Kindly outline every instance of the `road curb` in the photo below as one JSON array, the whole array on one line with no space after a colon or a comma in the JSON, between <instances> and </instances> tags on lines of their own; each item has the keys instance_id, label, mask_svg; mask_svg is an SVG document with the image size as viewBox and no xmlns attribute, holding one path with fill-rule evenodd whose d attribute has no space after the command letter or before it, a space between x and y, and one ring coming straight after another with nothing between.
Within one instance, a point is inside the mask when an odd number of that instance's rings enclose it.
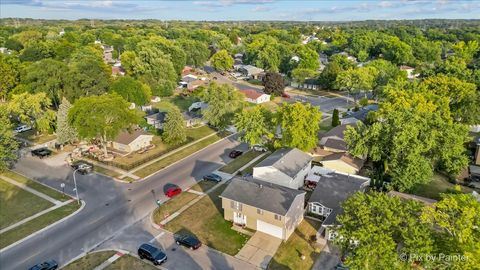
<instances>
[{"instance_id":1,"label":"road curb","mask_svg":"<svg viewBox=\"0 0 480 270\"><path fill-rule=\"evenodd\" d=\"M152 227L158 230L162 229L162 227L154 222L153 216L156 209L150 213L150 217L149 217L151 225L152 225Z\"/></svg>"},{"instance_id":2,"label":"road curb","mask_svg":"<svg viewBox=\"0 0 480 270\"><path fill-rule=\"evenodd\" d=\"M19 240L1 249L0 248L0 253L1 253L17 245L22 243L27 240L34 237L35 236L61 223L79 213L85 207L86 203L82 199L82 203L81 207L74 212L67 216L43 228Z\"/></svg>"},{"instance_id":3,"label":"road curb","mask_svg":"<svg viewBox=\"0 0 480 270\"><path fill-rule=\"evenodd\" d=\"M73 196L72 196L67 193L62 192L62 191L57 189L53 187L43 183L39 181L27 176L22 173L15 170L8 170L10 171L28 179L29 180L44 186L51 189L55 191L63 194L71 198L72 199L77 199Z\"/></svg>"},{"instance_id":4,"label":"road curb","mask_svg":"<svg viewBox=\"0 0 480 270\"><path fill-rule=\"evenodd\" d=\"M100 252L110 251L114 251L121 252L125 255L130 255L130 252L120 249L101 249L97 250L89 252L83 252L77 256L63 264L64 265L61 265L59 269L61 269L66 266L87 255Z\"/></svg>"}]
</instances>

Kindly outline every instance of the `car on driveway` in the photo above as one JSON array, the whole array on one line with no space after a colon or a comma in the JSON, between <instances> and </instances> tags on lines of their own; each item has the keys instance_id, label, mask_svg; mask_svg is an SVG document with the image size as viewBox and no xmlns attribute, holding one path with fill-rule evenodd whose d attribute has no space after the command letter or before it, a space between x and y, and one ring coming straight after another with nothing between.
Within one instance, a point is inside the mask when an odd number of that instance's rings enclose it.
<instances>
[{"instance_id":1,"label":"car on driveway","mask_svg":"<svg viewBox=\"0 0 480 270\"><path fill-rule=\"evenodd\" d=\"M14 132L19 133L21 133L32 129L31 127L24 124L17 126L14 130Z\"/></svg>"},{"instance_id":2,"label":"car on driveway","mask_svg":"<svg viewBox=\"0 0 480 270\"><path fill-rule=\"evenodd\" d=\"M238 150L234 150L230 152L229 155L230 158L236 158L241 155L243 154L243 152Z\"/></svg>"},{"instance_id":3,"label":"car on driveway","mask_svg":"<svg viewBox=\"0 0 480 270\"><path fill-rule=\"evenodd\" d=\"M209 173L211 174L208 174L204 176L203 175L203 180L209 181L220 182L222 181L222 177L214 173Z\"/></svg>"},{"instance_id":4,"label":"car on driveway","mask_svg":"<svg viewBox=\"0 0 480 270\"><path fill-rule=\"evenodd\" d=\"M177 244L178 245L182 245L191 249L192 250L198 249L202 244L199 239L192 235L186 234L175 234L174 237L174 239Z\"/></svg>"},{"instance_id":5,"label":"car on driveway","mask_svg":"<svg viewBox=\"0 0 480 270\"><path fill-rule=\"evenodd\" d=\"M41 159L45 157L47 157L51 155L52 153L53 152L49 149L45 147L41 148L39 148L31 151L32 155L35 156L39 157Z\"/></svg>"},{"instance_id":6,"label":"car on driveway","mask_svg":"<svg viewBox=\"0 0 480 270\"><path fill-rule=\"evenodd\" d=\"M75 170L79 170L77 171L83 175L90 173L93 171L93 165L88 163L84 161L77 161L73 163L72 162L71 167Z\"/></svg>"},{"instance_id":7,"label":"car on driveway","mask_svg":"<svg viewBox=\"0 0 480 270\"><path fill-rule=\"evenodd\" d=\"M31 270L54 270L58 268L58 263L54 260L51 260L41 263L38 264L28 269Z\"/></svg>"},{"instance_id":8,"label":"car on driveway","mask_svg":"<svg viewBox=\"0 0 480 270\"><path fill-rule=\"evenodd\" d=\"M172 188L168 188L165 192L165 195L170 198L171 198L181 193L182 191L183 190L179 187L170 187Z\"/></svg>"},{"instance_id":9,"label":"car on driveway","mask_svg":"<svg viewBox=\"0 0 480 270\"><path fill-rule=\"evenodd\" d=\"M167 260L167 257L165 253L159 248L153 245L145 243L140 246L138 250L138 255L141 260L146 259L150 261L155 265L159 265L163 263Z\"/></svg>"},{"instance_id":10,"label":"car on driveway","mask_svg":"<svg viewBox=\"0 0 480 270\"><path fill-rule=\"evenodd\" d=\"M264 146L260 145L253 145L252 148L254 151L261 152L266 152L267 150Z\"/></svg>"}]
</instances>

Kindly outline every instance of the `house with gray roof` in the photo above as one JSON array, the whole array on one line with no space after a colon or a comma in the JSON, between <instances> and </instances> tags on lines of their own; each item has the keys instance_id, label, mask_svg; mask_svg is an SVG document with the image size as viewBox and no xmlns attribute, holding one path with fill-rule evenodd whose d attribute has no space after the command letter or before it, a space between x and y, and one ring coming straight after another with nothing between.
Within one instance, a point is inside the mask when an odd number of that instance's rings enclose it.
<instances>
[{"instance_id":1,"label":"house with gray roof","mask_svg":"<svg viewBox=\"0 0 480 270\"><path fill-rule=\"evenodd\" d=\"M335 127L327 132L323 134L319 134L319 145L323 147L323 149L324 149L331 152L346 152L348 149L346 144L344 140L344 133L346 130L348 125L349 126L355 127L357 125L355 124L346 124L344 125L340 125Z\"/></svg>"},{"instance_id":2,"label":"house with gray roof","mask_svg":"<svg viewBox=\"0 0 480 270\"><path fill-rule=\"evenodd\" d=\"M253 168L253 177L264 181L283 186L294 189L298 189L303 186L305 178L310 170L311 166L312 157L300 150L295 148L283 148L276 151L259 163Z\"/></svg>"},{"instance_id":3,"label":"house with gray roof","mask_svg":"<svg viewBox=\"0 0 480 270\"><path fill-rule=\"evenodd\" d=\"M230 183L220 196L222 199L222 207L224 210L224 218L238 225L242 226L268 234L284 240L288 239L298 225L303 220L305 192L299 190L293 189L256 179L250 180L246 180L239 178L233 178Z\"/></svg>"},{"instance_id":4,"label":"house with gray roof","mask_svg":"<svg viewBox=\"0 0 480 270\"><path fill-rule=\"evenodd\" d=\"M328 231L329 228L338 224L335 217L343 212L341 204L350 196L357 192L364 192L370 183L370 178L338 172L320 167L312 169L316 174L308 177L312 179L315 177L317 182L316 186L307 204L307 214L311 216L316 217L323 220L322 227L319 232L328 239L332 240L335 236L333 231Z\"/></svg>"}]
</instances>

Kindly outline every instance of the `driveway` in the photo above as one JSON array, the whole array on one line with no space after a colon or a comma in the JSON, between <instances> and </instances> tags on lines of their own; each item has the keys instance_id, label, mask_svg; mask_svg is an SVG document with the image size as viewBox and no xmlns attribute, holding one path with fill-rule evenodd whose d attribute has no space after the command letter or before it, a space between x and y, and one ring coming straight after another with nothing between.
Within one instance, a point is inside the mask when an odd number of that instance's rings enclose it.
<instances>
[{"instance_id":1,"label":"driveway","mask_svg":"<svg viewBox=\"0 0 480 270\"><path fill-rule=\"evenodd\" d=\"M333 246L329 244L327 244L321 252L320 255L314 264L312 268L312 270L334 270L336 265L340 262L340 251L336 248Z\"/></svg>"},{"instance_id":2,"label":"driveway","mask_svg":"<svg viewBox=\"0 0 480 270\"><path fill-rule=\"evenodd\" d=\"M257 231L249 240L239 252L235 257L243 260L257 267L264 269L266 269L270 261L273 257L276 252L282 241L282 240L273 236Z\"/></svg>"}]
</instances>

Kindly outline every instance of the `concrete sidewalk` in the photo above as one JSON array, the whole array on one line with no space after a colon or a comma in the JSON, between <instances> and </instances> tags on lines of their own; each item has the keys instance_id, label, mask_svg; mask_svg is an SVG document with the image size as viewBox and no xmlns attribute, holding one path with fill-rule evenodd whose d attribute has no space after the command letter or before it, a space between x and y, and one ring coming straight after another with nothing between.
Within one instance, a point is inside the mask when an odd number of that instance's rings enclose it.
<instances>
[{"instance_id":1,"label":"concrete sidewalk","mask_svg":"<svg viewBox=\"0 0 480 270\"><path fill-rule=\"evenodd\" d=\"M62 204L62 202L55 199L47 195L29 187L26 184L20 183L10 178L3 175L0 175L0 178L7 182L25 190L52 203L56 205Z\"/></svg>"}]
</instances>

